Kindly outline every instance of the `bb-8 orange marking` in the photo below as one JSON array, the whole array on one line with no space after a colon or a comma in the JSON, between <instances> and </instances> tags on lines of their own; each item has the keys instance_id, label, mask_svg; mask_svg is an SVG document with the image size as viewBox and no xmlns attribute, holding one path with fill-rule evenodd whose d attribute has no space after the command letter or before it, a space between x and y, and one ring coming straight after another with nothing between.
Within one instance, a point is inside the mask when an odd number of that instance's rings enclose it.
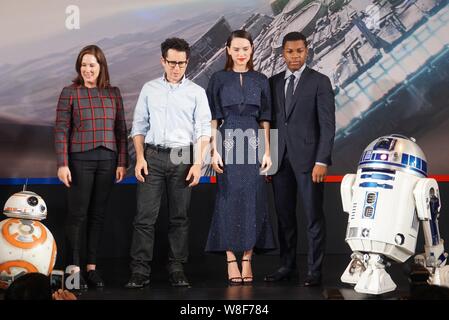
<instances>
[{"instance_id":1,"label":"bb-8 orange marking","mask_svg":"<svg viewBox=\"0 0 449 320\"><path fill-rule=\"evenodd\" d=\"M48 274L52 274L51 273L55 264L56 257L57 251L57 247L55 241L53 241L52 251Z\"/></svg>"},{"instance_id":2,"label":"bb-8 orange marking","mask_svg":"<svg viewBox=\"0 0 449 320\"><path fill-rule=\"evenodd\" d=\"M11 219L4 224L2 228L2 232L3 236L7 242L16 247L24 249L31 249L43 243L47 238L47 233L45 227L40 223L36 221L33 221L32 224L34 227L38 227L41 231L41 235L38 239L34 234L32 237L33 241L29 242L23 242L16 239L19 235L17 232L12 235L9 231L9 227L13 224L21 224L20 229L24 234L31 232L26 228L30 225L22 225L19 219Z\"/></svg>"},{"instance_id":3,"label":"bb-8 orange marking","mask_svg":"<svg viewBox=\"0 0 449 320\"><path fill-rule=\"evenodd\" d=\"M28 262L21 260L16 260L12 261L9 261L2 264L0 264L0 273L2 272L6 272L11 275L11 269L12 267L21 268L25 269L28 272L38 272L37 268L32 264Z\"/></svg>"}]
</instances>

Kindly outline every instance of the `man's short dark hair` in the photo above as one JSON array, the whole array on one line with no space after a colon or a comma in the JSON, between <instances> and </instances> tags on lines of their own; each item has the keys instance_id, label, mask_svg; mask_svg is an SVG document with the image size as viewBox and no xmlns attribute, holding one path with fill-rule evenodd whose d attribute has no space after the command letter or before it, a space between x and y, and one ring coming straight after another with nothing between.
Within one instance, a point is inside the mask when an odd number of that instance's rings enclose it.
<instances>
[{"instance_id":1,"label":"man's short dark hair","mask_svg":"<svg viewBox=\"0 0 449 320\"><path fill-rule=\"evenodd\" d=\"M282 48L284 48L287 41L296 41L300 40L304 41L305 46L307 47L308 45L306 37L301 33L299 32L290 32L284 36L282 43Z\"/></svg>"},{"instance_id":2,"label":"man's short dark hair","mask_svg":"<svg viewBox=\"0 0 449 320\"><path fill-rule=\"evenodd\" d=\"M161 45L162 58L166 58L167 56L168 50L171 49L182 52L185 52L186 54L187 59L189 59L190 53L190 47L188 43L184 39L173 37L175 38L169 38L164 41Z\"/></svg>"}]
</instances>

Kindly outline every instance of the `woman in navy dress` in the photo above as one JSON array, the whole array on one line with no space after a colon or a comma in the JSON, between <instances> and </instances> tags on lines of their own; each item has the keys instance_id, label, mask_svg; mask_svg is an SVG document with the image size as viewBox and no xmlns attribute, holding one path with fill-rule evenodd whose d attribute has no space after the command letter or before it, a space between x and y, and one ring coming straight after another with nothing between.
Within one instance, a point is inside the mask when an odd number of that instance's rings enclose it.
<instances>
[{"instance_id":1,"label":"woman in navy dress","mask_svg":"<svg viewBox=\"0 0 449 320\"><path fill-rule=\"evenodd\" d=\"M262 175L268 171L272 164L270 155L269 136L271 113L271 102L269 84L266 76L253 70L253 42L249 33L243 30L233 31L228 39L226 46L227 62L224 70L214 73L209 82L207 93L212 115L212 167L217 173L217 192L214 212L206 246L207 252L226 252L229 285L253 283L251 260L253 249L263 251L275 248L272 228L269 220L264 179ZM241 271L240 271L235 252L243 252ZM259 145L265 145L262 160L258 157ZM258 128L263 128L260 136Z\"/></svg>"}]
</instances>

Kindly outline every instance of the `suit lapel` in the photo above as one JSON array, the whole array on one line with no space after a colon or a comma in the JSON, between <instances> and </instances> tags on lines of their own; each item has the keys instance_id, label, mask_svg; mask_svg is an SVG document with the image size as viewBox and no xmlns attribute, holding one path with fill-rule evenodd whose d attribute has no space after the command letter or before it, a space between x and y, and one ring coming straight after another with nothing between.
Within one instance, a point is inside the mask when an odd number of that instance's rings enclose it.
<instances>
[{"instance_id":1,"label":"suit lapel","mask_svg":"<svg viewBox=\"0 0 449 320\"><path fill-rule=\"evenodd\" d=\"M291 115L297 104L298 98L302 91L303 84L305 83L307 78L310 71L310 69L306 66L303 72L302 73L298 83L295 89L295 91L293 97L293 104L289 110L288 114L286 115L286 119L288 119L290 115Z\"/></svg>"},{"instance_id":2,"label":"suit lapel","mask_svg":"<svg viewBox=\"0 0 449 320\"><path fill-rule=\"evenodd\" d=\"M278 111L284 116L284 120L286 116L285 111L285 89L284 91L285 85L285 78L284 80L285 75L285 71L280 74L277 82L276 83L276 92L278 93L276 98L277 98L278 105L280 110Z\"/></svg>"}]
</instances>

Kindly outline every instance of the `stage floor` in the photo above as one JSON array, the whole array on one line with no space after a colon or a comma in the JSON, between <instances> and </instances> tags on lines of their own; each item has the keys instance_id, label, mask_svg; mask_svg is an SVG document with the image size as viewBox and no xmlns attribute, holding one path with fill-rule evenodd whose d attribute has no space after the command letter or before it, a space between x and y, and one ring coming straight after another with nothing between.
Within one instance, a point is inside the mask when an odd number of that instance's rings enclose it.
<instances>
[{"instance_id":1,"label":"stage floor","mask_svg":"<svg viewBox=\"0 0 449 320\"><path fill-rule=\"evenodd\" d=\"M329 255L325 257L322 286L310 288L302 285L306 271L306 256L302 255L297 256L298 266L298 277L289 280L276 283L267 283L263 281L264 275L273 272L278 266L279 258L273 255L255 256L253 262L254 284L242 286L228 286L226 279L226 268L224 256L207 255L199 258L191 258L189 262L185 267L185 272L191 283L191 287L177 288L171 287L168 281L168 273L161 264L155 264L152 272L150 285L142 289L129 289L123 288L129 277L128 260L103 260L98 266L103 276L106 286L102 289L91 289L77 293L79 300L344 300L391 300L406 299L410 292L406 265L393 264L388 270L393 280L398 286L396 291L377 296L356 293L351 286L341 283L340 277L349 262L349 256L343 255Z\"/></svg>"}]
</instances>

